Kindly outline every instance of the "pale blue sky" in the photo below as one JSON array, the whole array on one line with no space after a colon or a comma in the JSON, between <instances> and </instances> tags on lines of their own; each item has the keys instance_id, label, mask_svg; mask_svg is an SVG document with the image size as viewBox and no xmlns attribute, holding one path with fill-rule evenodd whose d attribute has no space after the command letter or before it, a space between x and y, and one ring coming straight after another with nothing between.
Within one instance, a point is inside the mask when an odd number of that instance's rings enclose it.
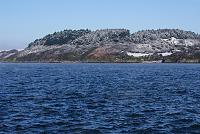
<instances>
[{"instance_id":1,"label":"pale blue sky","mask_svg":"<svg viewBox=\"0 0 200 134\"><path fill-rule=\"evenodd\" d=\"M25 48L30 42L47 34L66 29L75 29L86 28L94 30L96 29L113 28L125 28L129 29L133 32L144 29L173 28L177 28L185 30L191 30L200 33L200 0L0 0L0 50L4 49L21 48Z\"/></svg>"}]
</instances>

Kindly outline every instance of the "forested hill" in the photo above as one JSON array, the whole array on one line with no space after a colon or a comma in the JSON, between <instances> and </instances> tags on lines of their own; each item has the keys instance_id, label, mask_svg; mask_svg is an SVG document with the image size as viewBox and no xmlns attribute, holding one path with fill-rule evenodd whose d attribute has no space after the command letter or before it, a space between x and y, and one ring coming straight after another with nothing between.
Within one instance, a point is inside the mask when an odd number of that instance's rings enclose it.
<instances>
[{"instance_id":1,"label":"forested hill","mask_svg":"<svg viewBox=\"0 0 200 134\"><path fill-rule=\"evenodd\" d=\"M86 29L79 30L65 30L60 32L56 32L48 35L40 39L37 39L31 43L26 46L28 47L21 51L14 50L8 51L4 51L0 52L0 61L25 62L59 62L68 61L91 62L134 62L155 61L176 62L200 62L200 35L190 31L185 31L177 29L168 29L148 30L144 30L133 33L126 29L106 29L93 31Z\"/></svg>"}]
</instances>

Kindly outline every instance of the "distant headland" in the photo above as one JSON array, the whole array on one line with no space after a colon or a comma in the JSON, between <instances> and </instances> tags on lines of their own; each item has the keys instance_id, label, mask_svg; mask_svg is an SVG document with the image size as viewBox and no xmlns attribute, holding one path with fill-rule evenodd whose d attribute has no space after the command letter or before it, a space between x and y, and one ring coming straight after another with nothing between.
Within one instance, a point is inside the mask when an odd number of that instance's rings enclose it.
<instances>
[{"instance_id":1,"label":"distant headland","mask_svg":"<svg viewBox=\"0 0 200 134\"><path fill-rule=\"evenodd\" d=\"M106 29L93 31L86 29L79 30L66 30L47 35L41 39L37 39L31 43L26 48L22 50L18 50L0 51L0 61L3 62L70 62L98 62L102 63L106 62L129 63L158 63L162 62L171 63L200 63L200 35L196 33L189 31L185 31L178 29L168 29L148 30L144 30L133 33L126 29Z\"/></svg>"}]
</instances>

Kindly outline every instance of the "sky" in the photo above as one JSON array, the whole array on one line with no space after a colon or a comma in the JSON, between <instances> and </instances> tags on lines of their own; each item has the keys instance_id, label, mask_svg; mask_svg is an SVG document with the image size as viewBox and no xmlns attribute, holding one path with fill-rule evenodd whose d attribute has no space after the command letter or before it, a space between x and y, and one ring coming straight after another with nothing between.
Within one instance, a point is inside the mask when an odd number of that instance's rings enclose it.
<instances>
[{"instance_id":1,"label":"sky","mask_svg":"<svg viewBox=\"0 0 200 134\"><path fill-rule=\"evenodd\" d=\"M93 30L99 29L116 28L124 28L128 29L132 32L135 32L139 30L151 29L168 28L176 28L186 30L190 30L200 34L200 0L0 0L0 50L18 49L22 49L28 46L29 43L48 34L53 33L56 31L61 31L65 29L85 29L87 28Z\"/></svg>"}]
</instances>

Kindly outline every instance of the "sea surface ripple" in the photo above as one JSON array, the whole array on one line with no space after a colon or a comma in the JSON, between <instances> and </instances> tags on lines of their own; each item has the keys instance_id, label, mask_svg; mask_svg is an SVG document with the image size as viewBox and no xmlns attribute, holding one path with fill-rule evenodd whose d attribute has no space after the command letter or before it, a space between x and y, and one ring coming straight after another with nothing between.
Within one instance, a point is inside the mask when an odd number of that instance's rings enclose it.
<instances>
[{"instance_id":1,"label":"sea surface ripple","mask_svg":"<svg viewBox=\"0 0 200 134\"><path fill-rule=\"evenodd\" d=\"M80 64L12 64L0 63L0 134L13 133L49 133L56 134L60 133L87 134L103 134L105 133L112 134L147 133L200 133L200 64Z\"/></svg>"}]
</instances>

